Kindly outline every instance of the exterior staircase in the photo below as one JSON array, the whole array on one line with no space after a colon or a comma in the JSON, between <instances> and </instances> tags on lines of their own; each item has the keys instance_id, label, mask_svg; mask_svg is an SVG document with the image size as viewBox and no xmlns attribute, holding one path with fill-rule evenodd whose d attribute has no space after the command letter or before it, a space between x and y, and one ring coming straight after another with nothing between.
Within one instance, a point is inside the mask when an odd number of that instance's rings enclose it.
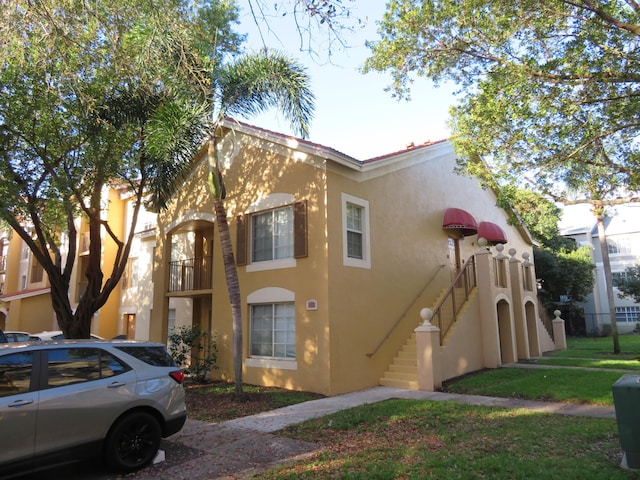
<instances>
[{"instance_id":1,"label":"exterior staircase","mask_svg":"<svg viewBox=\"0 0 640 480\"><path fill-rule=\"evenodd\" d=\"M461 312L467 307L468 301L476 293L475 261L468 261L449 289L442 292L435 304L434 313L437 317L432 320L433 324L440 328L441 334L440 340L442 345L445 336L454 325ZM415 332L412 332L409 338L402 347L379 382L383 386L419 390L418 379L417 348Z\"/></svg>"},{"instance_id":2,"label":"exterior staircase","mask_svg":"<svg viewBox=\"0 0 640 480\"><path fill-rule=\"evenodd\" d=\"M417 353L415 333L411 333L411 336L405 343L389 367L389 370L385 372L384 377L380 379L380 385L407 389L418 390L418 380Z\"/></svg>"}]
</instances>

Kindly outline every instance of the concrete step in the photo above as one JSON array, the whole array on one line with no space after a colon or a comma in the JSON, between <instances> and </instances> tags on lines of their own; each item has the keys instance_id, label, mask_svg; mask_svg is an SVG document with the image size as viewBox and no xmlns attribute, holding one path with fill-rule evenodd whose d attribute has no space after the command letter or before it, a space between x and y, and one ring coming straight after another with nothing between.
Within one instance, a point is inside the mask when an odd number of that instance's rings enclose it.
<instances>
[{"instance_id":1,"label":"concrete step","mask_svg":"<svg viewBox=\"0 0 640 480\"><path fill-rule=\"evenodd\" d=\"M417 380L413 381L402 380L389 378L380 378L380 385L398 388L417 390L419 389Z\"/></svg>"},{"instance_id":2,"label":"concrete step","mask_svg":"<svg viewBox=\"0 0 640 480\"><path fill-rule=\"evenodd\" d=\"M393 364L397 365L408 366L416 366L417 368L417 360L416 356L412 356L414 357L395 357L393 361Z\"/></svg>"},{"instance_id":3,"label":"concrete step","mask_svg":"<svg viewBox=\"0 0 640 480\"><path fill-rule=\"evenodd\" d=\"M417 381L417 374L400 372L396 372L386 371L383 378L400 380L407 381Z\"/></svg>"},{"instance_id":4,"label":"concrete step","mask_svg":"<svg viewBox=\"0 0 640 480\"><path fill-rule=\"evenodd\" d=\"M405 373L417 375L418 371L417 370L417 365L399 365L393 364L389 366L389 372Z\"/></svg>"},{"instance_id":5,"label":"concrete step","mask_svg":"<svg viewBox=\"0 0 640 480\"><path fill-rule=\"evenodd\" d=\"M411 351L407 352L408 351L401 350L396 358L405 359L411 359L416 360L416 351L410 352Z\"/></svg>"},{"instance_id":6,"label":"concrete step","mask_svg":"<svg viewBox=\"0 0 640 480\"><path fill-rule=\"evenodd\" d=\"M409 343L404 345L401 350L402 351L408 353L416 354L417 350L417 346L415 342L411 343Z\"/></svg>"}]
</instances>

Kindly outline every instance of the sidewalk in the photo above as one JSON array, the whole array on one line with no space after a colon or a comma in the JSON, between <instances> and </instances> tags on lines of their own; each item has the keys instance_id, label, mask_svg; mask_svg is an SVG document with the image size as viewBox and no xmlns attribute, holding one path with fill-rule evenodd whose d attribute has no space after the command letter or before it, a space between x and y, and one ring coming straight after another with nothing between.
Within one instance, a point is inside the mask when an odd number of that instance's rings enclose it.
<instances>
[{"instance_id":1,"label":"sidewalk","mask_svg":"<svg viewBox=\"0 0 640 480\"><path fill-rule=\"evenodd\" d=\"M239 418L222 423L223 425L267 433L276 431L290 425L300 423L306 420L326 415L357 406L381 401L392 398L400 398L439 401L451 401L468 404L500 407L518 409L526 409L537 412L561 414L575 416L585 416L599 418L615 418L614 407L602 406L558 403L482 396L410 390L380 386L364 390L310 401L251 416Z\"/></svg>"}]
</instances>

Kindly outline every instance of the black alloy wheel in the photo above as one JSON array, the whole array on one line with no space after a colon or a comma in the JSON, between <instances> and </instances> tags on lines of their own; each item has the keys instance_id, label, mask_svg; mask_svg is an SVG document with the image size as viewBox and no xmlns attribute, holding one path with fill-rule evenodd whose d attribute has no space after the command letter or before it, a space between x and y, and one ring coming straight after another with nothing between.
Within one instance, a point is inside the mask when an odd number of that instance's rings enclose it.
<instances>
[{"instance_id":1,"label":"black alloy wheel","mask_svg":"<svg viewBox=\"0 0 640 480\"><path fill-rule=\"evenodd\" d=\"M120 472L130 472L142 468L151 462L155 456L159 448L161 440L161 428L159 423L153 415L145 412L133 412L119 419L110 430L105 443L105 461L109 467Z\"/></svg>"}]
</instances>

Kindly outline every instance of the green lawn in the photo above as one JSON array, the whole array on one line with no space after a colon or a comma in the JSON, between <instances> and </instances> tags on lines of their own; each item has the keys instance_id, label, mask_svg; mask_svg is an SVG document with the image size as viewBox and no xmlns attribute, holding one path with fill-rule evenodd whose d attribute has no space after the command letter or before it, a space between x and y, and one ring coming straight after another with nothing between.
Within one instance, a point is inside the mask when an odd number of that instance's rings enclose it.
<instances>
[{"instance_id":1,"label":"green lawn","mask_svg":"<svg viewBox=\"0 0 640 480\"><path fill-rule=\"evenodd\" d=\"M617 355L613 353L613 342L611 337L591 338L567 338L567 350L563 350L551 352L545 355L546 357L557 358L587 358L599 361L611 360L614 361L628 361L640 363L640 335L635 334L633 335L625 335L619 336L619 341L621 353Z\"/></svg>"},{"instance_id":2,"label":"green lawn","mask_svg":"<svg viewBox=\"0 0 640 480\"><path fill-rule=\"evenodd\" d=\"M568 344L568 349L546 353L543 358L536 359L535 363L546 365L569 366L623 370L640 370L640 335L625 335L619 337L621 354L613 354L613 342L611 337L599 338L571 338L567 340Z\"/></svg>"},{"instance_id":3,"label":"green lawn","mask_svg":"<svg viewBox=\"0 0 640 480\"><path fill-rule=\"evenodd\" d=\"M477 374L473 374L445 383L444 388L447 392L502 397L573 403L586 403L602 405L613 405L613 399L611 387L623 374L610 371L600 371L596 372L568 369L536 369L502 368L493 370L487 370Z\"/></svg>"},{"instance_id":4,"label":"green lawn","mask_svg":"<svg viewBox=\"0 0 640 480\"><path fill-rule=\"evenodd\" d=\"M527 480L531 479L568 480L595 480L640 479L640 475L619 469L621 454L615 420L587 418L535 413L529 411L473 406L448 402L390 400L344 411L287 428L278 434L316 443L324 447L319 453L288 465L275 468L253 478L266 479L460 479Z\"/></svg>"},{"instance_id":5,"label":"green lawn","mask_svg":"<svg viewBox=\"0 0 640 480\"><path fill-rule=\"evenodd\" d=\"M621 453L616 420L565 416L445 402L391 400L354 408L287 428L278 434L317 443L324 448L313 456L256 476L260 479L427 479L558 480L595 480L640 479L640 474L620 469ZM505 368L484 371L447 382L445 388L449 391L485 395L604 405L613 405L611 386L624 374L610 369L637 370L640 356L640 335L620 337L622 355L612 355L612 338L584 339L568 339L568 351L545 356L544 361L563 366L586 366L603 370L593 371L564 368L537 369Z\"/></svg>"},{"instance_id":6,"label":"green lawn","mask_svg":"<svg viewBox=\"0 0 640 480\"><path fill-rule=\"evenodd\" d=\"M612 338L569 338L567 350L553 352L534 362L545 365L598 368L602 370L594 371L581 370L573 368L527 369L500 368L475 373L445 383L444 389L451 392L481 395L574 403L587 403L603 405L614 405L611 387L625 372L610 370L617 369L640 372L640 335L619 336L622 353L618 356L612 353Z\"/></svg>"}]
</instances>

